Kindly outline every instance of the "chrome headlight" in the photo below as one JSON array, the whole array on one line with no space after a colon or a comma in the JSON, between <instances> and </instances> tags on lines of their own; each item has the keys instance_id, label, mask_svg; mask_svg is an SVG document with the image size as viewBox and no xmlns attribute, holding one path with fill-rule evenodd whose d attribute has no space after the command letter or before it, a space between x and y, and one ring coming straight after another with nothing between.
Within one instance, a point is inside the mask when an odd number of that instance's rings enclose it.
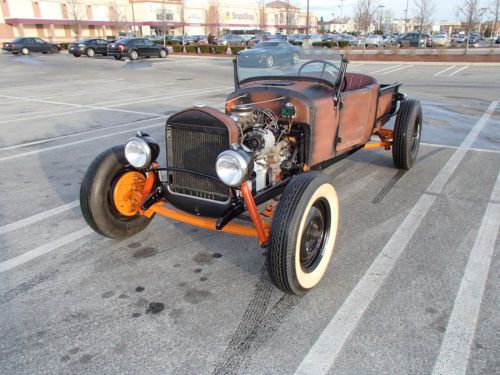
<instances>
[{"instance_id":1,"label":"chrome headlight","mask_svg":"<svg viewBox=\"0 0 500 375\"><path fill-rule=\"evenodd\" d=\"M147 142L143 139L139 137L132 137L126 142L124 152L125 150L125 156L128 162L134 167L140 169L145 168L150 165L152 158L152 154L151 149Z\"/></svg>"},{"instance_id":2,"label":"chrome headlight","mask_svg":"<svg viewBox=\"0 0 500 375\"><path fill-rule=\"evenodd\" d=\"M249 176L253 171L253 161L249 154L242 150L227 150L218 155L216 162L216 171L218 176L223 183L229 186L234 187L240 186Z\"/></svg>"}]
</instances>

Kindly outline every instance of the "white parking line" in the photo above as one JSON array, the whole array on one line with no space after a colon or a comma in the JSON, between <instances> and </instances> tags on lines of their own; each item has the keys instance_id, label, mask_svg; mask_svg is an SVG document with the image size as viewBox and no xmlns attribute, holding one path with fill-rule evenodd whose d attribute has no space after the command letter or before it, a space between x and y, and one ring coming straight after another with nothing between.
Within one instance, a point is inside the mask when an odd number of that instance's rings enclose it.
<instances>
[{"instance_id":1,"label":"white parking line","mask_svg":"<svg viewBox=\"0 0 500 375\"><path fill-rule=\"evenodd\" d=\"M32 146L55 141L79 136L84 136L92 133L112 130L123 127L141 124L141 123L154 120L158 120L158 117L154 117L150 118L136 121L131 121L126 123L93 129L64 135L50 138L47 138L31 142L23 143L10 146L0 147L0 152L21 148Z\"/></svg>"},{"instance_id":2,"label":"white parking line","mask_svg":"<svg viewBox=\"0 0 500 375\"><path fill-rule=\"evenodd\" d=\"M460 146L454 146L450 145L440 144L427 143L421 142L420 145L424 146L440 148L456 149ZM489 153L493 153L500 154L500 150L477 148L470 147L469 149L468 147L468 151L472 151Z\"/></svg>"},{"instance_id":3,"label":"white parking line","mask_svg":"<svg viewBox=\"0 0 500 375\"><path fill-rule=\"evenodd\" d=\"M111 133L94 137L88 138L82 140L70 142L59 145L52 146L40 149L3 157L0 157L0 162L11 160L18 158L50 151L88 142L123 134L130 134L131 130L128 129L123 131ZM160 123L143 126L143 128L152 128L160 126L164 126L164 120ZM168 116L163 116L164 118L168 118Z\"/></svg>"},{"instance_id":4,"label":"white parking line","mask_svg":"<svg viewBox=\"0 0 500 375\"><path fill-rule=\"evenodd\" d=\"M26 101L39 102L49 104L60 105L79 108L84 108L86 109L68 112L55 113L44 115L28 117L23 117L23 118L0 121L0 124L37 119L41 119L66 115L72 115L78 113L98 110L111 111L159 117L164 117L161 115L153 113L121 109L113 108L117 106L134 104L144 102L154 98L161 100L166 99L182 97L200 93L208 93L218 91L227 90L229 87L222 87L211 90L204 89L185 92L174 93L173 95L154 95L148 99L132 100L121 101L120 104L107 107L105 106L97 106L93 104L89 105L83 105L71 103L58 102L35 99L31 99L20 97L16 97L4 95L0 95L0 97L15 99L22 101ZM114 101L102 102L99 104L108 103L117 103L115 99Z\"/></svg>"},{"instance_id":5,"label":"white parking line","mask_svg":"<svg viewBox=\"0 0 500 375\"><path fill-rule=\"evenodd\" d=\"M88 227L79 230L71 233L54 241L48 243L40 246L23 254L0 263L0 273L4 272L28 262L40 256L50 252L93 233L93 231Z\"/></svg>"},{"instance_id":6,"label":"white parking line","mask_svg":"<svg viewBox=\"0 0 500 375\"><path fill-rule=\"evenodd\" d=\"M446 68L445 69L438 72L433 75L434 76L439 76L439 75L448 71L456 67L456 65L453 65L453 66Z\"/></svg>"},{"instance_id":7,"label":"white parking line","mask_svg":"<svg viewBox=\"0 0 500 375\"><path fill-rule=\"evenodd\" d=\"M470 66L468 65L465 66L449 74L450 77L468 68Z\"/></svg>"},{"instance_id":8,"label":"white parking line","mask_svg":"<svg viewBox=\"0 0 500 375\"><path fill-rule=\"evenodd\" d=\"M59 214L63 212L74 208L79 207L79 201L74 201L69 203L32 216L0 227L0 235L13 231L51 217Z\"/></svg>"},{"instance_id":9,"label":"white parking line","mask_svg":"<svg viewBox=\"0 0 500 375\"><path fill-rule=\"evenodd\" d=\"M389 67L374 71L369 73L369 74L373 74L381 72L388 70L389 70L400 67L402 65L400 64L398 65Z\"/></svg>"},{"instance_id":10,"label":"white parking line","mask_svg":"<svg viewBox=\"0 0 500 375\"><path fill-rule=\"evenodd\" d=\"M480 311L481 304L490 267L495 248L495 243L500 227L500 180L499 173L488 205L484 215L464 272L462 279L441 345L439 354L433 370L433 375L462 374L466 373L472 343Z\"/></svg>"},{"instance_id":11,"label":"white parking line","mask_svg":"<svg viewBox=\"0 0 500 375\"><path fill-rule=\"evenodd\" d=\"M457 168L469 146L475 139L488 120L499 102L492 102L488 108L462 143L445 165L439 172L431 184L427 192L422 195L363 276L329 323L298 367L295 374L326 374L335 362L344 345L356 328L364 313L382 286L386 278L390 273L410 240L446 183Z\"/></svg>"},{"instance_id":12,"label":"white parking line","mask_svg":"<svg viewBox=\"0 0 500 375\"><path fill-rule=\"evenodd\" d=\"M405 65L407 66L400 67L396 69L392 70L382 73L382 75L386 75L391 73L405 69L407 69L412 67L415 65Z\"/></svg>"}]
</instances>

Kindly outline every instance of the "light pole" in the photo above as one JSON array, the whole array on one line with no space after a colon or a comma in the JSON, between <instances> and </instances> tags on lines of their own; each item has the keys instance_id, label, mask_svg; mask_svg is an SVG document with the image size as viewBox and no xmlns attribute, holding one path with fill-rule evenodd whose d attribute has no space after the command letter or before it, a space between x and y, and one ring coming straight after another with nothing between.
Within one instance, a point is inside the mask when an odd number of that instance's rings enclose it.
<instances>
[{"instance_id":1,"label":"light pole","mask_svg":"<svg viewBox=\"0 0 500 375\"><path fill-rule=\"evenodd\" d=\"M343 4L344 0L340 0L340 4L341 3L339 6L340 10L340 31L342 31L341 28L342 30L343 18Z\"/></svg>"},{"instance_id":2,"label":"light pole","mask_svg":"<svg viewBox=\"0 0 500 375\"><path fill-rule=\"evenodd\" d=\"M134 6L134 2L135 1L131 0L132 13L133 21L133 32L134 36L136 36L135 33L135 19Z\"/></svg>"},{"instance_id":3,"label":"light pole","mask_svg":"<svg viewBox=\"0 0 500 375\"><path fill-rule=\"evenodd\" d=\"M482 8L480 8L479 17L480 15L479 30L478 32L480 36L481 33L482 21L484 14L488 8L484 7Z\"/></svg>"},{"instance_id":4,"label":"light pole","mask_svg":"<svg viewBox=\"0 0 500 375\"><path fill-rule=\"evenodd\" d=\"M405 12L405 20L404 29L404 33L407 33L407 29L408 15L408 6L409 0L407 0L406 3L406 8L404 12Z\"/></svg>"},{"instance_id":5,"label":"light pole","mask_svg":"<svg viewBox=\"0 0 500 375\"><path fill-rule=\"evenodd\" d=\"M332 23L336 21L334 21L335 19L335 13L331 13L332 19ZM334 30L330 30L331 24L330 22L329 27L329 32L333 31Z\"/></svg>"},{"instance_id":6,"label":"light pole","mask_svg":"<svg viewBox=\"0 0 500 375\"><path fill-rule=\"evenodd\" d=\"M309 39L309 29L310 25L309 12L309 0L307 0L307 8L306 25L306 39Z\"/></svg>"},{"instance_id":7,"label":"light pole","mask_svg":"<svg viewBox=\"0 0 500 375\"><path fill-rule=\"evenodd\" d=\"M385 8L385 6L383 5L379 5L377 8L377 10L379 14L379 21L378 30L381 31L383 30L381 30L382 16L381 9Z\"/></svg>"}]
</instances>

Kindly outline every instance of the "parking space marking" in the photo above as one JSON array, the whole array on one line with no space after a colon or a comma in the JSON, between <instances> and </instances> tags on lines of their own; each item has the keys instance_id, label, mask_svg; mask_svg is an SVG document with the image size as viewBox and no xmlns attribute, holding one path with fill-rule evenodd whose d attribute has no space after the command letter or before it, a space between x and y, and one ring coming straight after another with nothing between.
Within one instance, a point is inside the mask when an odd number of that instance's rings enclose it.
<instances>
[{"instance_id":1,"label":"parking space marking","mask_svg":"<svg viewBox=\"0 0 500 375\"><path fill-rule=\"evenodd\" d=\"M79 207L79 201L77 200L69 203L32 216L0 227L0 235L7 233L46 219L77 207Z\"/></svg>"},{"instance_id":2,"label":"parking space marking","mask_svg":"<svg viewBox=\"0 0 500 375\"><path fill-rule=\"evenodd\" d=\"M465 66L449 74L450 77L468 68L470 66L468 65Z\"/></svg>"},{"instance_id":3,"label":"parking space marking","mask_svg":"<svg viewBox=\"0 0 500 375\"><path fill-rule=\"evenodd\" d=\"M11 160L18 158L36 154L63 148L92 141L99 140L110 137L118 135L130 133L132 131L129 129L123 131L111 133L99 136L88 138L82 140L70 142L59 145L52 146L40 149L3 157L0 157L0 162ZM163 120L161 123L148 125L147 125L142 128L154 128L160 126L164 126ZM161 116L166 119L170 116Z\"/></svg>"},{"instance_id":4,"label":"parking space marking","mask_svg":"<svg viewBox=\"0 0 500 375\"><path fill-rule=\"evenodd\" d=\"M368 74L373 74L389 70L403 66L400 63L399 65L388 67L374 71L373 71Z\"/></svg>"},{"instance_id":5,"label":"parking space marking","mask_svg":"<svg viewBox=\"0 0 500 375\"><path fill-rule=\"evenodd\" d=\"M420 144L423 146L433 147L440 148L456 149L460 146L456 146L441 144L427 143L421 142ZM487 149L481 148L475 148L471 147L467 149L469 150L467 151L472 151L490 153L495 153L500 154L500 150Z\"/></svg>"},{"instance_id":6,"label":"parking space marking","mask_svg":"<svg viewBox=\"0 0 500 375\"><path fill-rule=\"evenodd\" d=\"M335 362L344 345L356 328L364 313L375 297L416 231L447 182L458 166L470 146L484 126L497 106L499 102L493 101L446 164L440 170L427 190L412 208L407 216L396 230L384 247L354 288L297 368L295 374L326 374Z\"/></svg>"},{"instance_id":7,"label":"parking space marking","mask_svg":"<svg viewBox=\"0 0 500 375\"><path fill-rule=\"evenodd\" d=\"M83 95L99 93L103 92L108 93L108 92L123 91L129 89L135 90L165 86L170 86L176 84L173 82L168 82L168 83L148 85L143 85L127 87L111 88L89 91L83 91L73 92L62 94L52 95L39 97L35 99L50 99L60 97L76 96Z\"/></svg>"},{"instance_id":8,"label":"parking space marking","mask_svg":"<svg viewBox=\"0 0 500 375\"><path fill-rule=\"evenodd\" d=\"M102 131L111 130L122 127L136 125L149 121L158 120L158 117L151 117L151 118L134 121L126 122L126 123L108 126L95 129L86 130L78 132L55 137L47 138L31 142L13 145L12 146L0 147L0 152L21 148L32 146L55 141L62 139L65 139L80 136L88 135L88 134Z\"/></svg>"},{"instance_id":9,"label":"parking space marking","mask_svg":"<svg viewBox=\"0 0 500 375\"><path fill-rule=\"evenodd\" d=\"M92 233L93 233L92 228L87 227L71 233L63 237L57 239L51 242L47 243L16 257L10 259L6 261L0 262L0 273L4 272L19 266L32 260L42 255L46 254L59 248L82 238Z\"/></svg>"},{"instance_id":10,"label":"parking space marking","mask_svg":"<svg viewBox=\"0 0 500 375\"><path fill-rule=\"evenodd\" d=\"M407 66L400 67L393 70L392 70L382 73L382 75L386 75L391 73L405 69L407 69L412 67L415 65L405 65Z\"/></svg>"},{"instance_id":11,"label":"parking space marking","mask_svg":"<svg viewBox=\"0 0 500 375\"><path fill-rule=\"evenodd\" d=\"M121 101L120 104L114 105L108 107L104 106L97 106L93 104L89 105L83 105L72 103L56 102L37 99L31 99L4 95L0 95L2 97L24 101L39 102L49 104L60 105L79 108L86 108L81 110L73 111L71 113L65 112L29 117L23 117L23 118L0 121L0 124L5 123L9 123L28 120L38 119L42 119L64 115L72 115L76 113L98 110L111 111L159 117L164 117L163 115L147 112L136 111L114 108L121 105L128 105L151 100L152 99L143 99L134 101L134 99L126 101ZM204 89L185 92L180 92L173 95L155 95L149 98L156 98L160 97L159 100L182 97L196 94L227 90L227 87L222 87L217 89L209 90ZM118 102L115 100L113 101L97 103L95 104L113 103Z\"/></svg>"},{"instance_id":12,"label":"parking space marking","mask_svg":"<svg viewBox=\"0 0 500 375\"><path fill-rule=\"evenodd\" d=\"M464 272L461 282L447 326L433 371L433 375L460 374L466 373L471 347L479 316L483 296L495 248L495 243L500 227L500 174L499 174L484 215Z\"/></svg>"},{"instance_id":13,"label":"parking space marking","mask_svg":"<svg viewBox=\"0 0 500 375\"><path fill-rule=\"evenodd\" d=\"M445 69L438 72L433 75L433 76L437 76L441 75L441 74L446 72L456 67L456 65L453 65L453 66L446 68Z\"/></svg>"}]
</instances>

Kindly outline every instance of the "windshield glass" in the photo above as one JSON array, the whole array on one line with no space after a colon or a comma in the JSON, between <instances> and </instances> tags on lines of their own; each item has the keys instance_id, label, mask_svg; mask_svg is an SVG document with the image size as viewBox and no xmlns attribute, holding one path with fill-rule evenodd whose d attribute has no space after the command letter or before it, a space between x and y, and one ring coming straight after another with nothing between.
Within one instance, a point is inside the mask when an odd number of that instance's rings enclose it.
<instances>
[{"instance_id":1,"label":"windshield glass","mask_svg":"<svg viewBox=\"0 0 500 375\"><path fill-rule=\"evenodd\" d=\"M270 78L281 81L290 80L299 77L306 77L324 80L333 85L337 83L341 71L342 55L332 53L332 51L323 52L322 49L303 48L291 45L290 43L277 41L271 41L258 43L252 48L238 52L237 57L237 71L239 82L246 80L254 80Z\"/></svg>"}]
</instances>

